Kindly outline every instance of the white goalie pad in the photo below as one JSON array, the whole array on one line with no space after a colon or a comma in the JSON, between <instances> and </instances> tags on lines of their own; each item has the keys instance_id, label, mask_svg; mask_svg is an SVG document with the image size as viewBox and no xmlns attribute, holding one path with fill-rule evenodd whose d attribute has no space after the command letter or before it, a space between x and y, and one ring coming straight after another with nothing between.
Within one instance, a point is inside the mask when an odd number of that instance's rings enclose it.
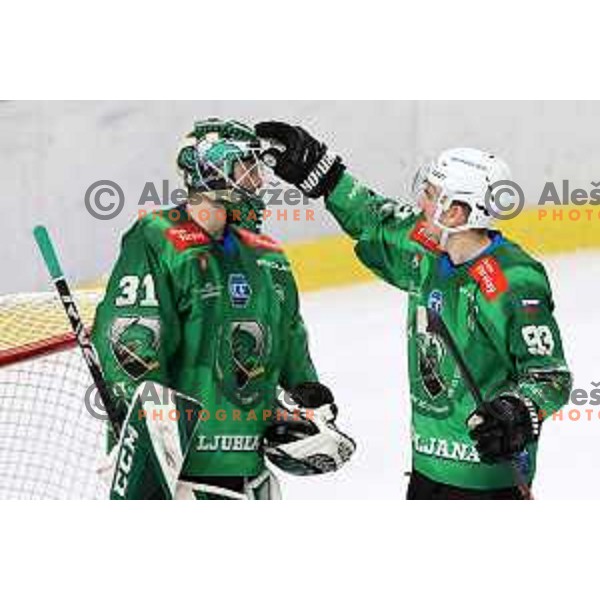
<instances>
[{"instance_id":1,"label":"white goalie pad","mask_svg":"<svg viewBox=\"0 0 600 600\"><path fill-rule=\"evenodd\" d=\"M136 390L117 445L111 454L113 462L112 471L111 499L173 499L182 467L194 434L195 427L199 424L198 414L201 409L200 401L153 382L144 382Z\"/></svg>"}]
</instances>

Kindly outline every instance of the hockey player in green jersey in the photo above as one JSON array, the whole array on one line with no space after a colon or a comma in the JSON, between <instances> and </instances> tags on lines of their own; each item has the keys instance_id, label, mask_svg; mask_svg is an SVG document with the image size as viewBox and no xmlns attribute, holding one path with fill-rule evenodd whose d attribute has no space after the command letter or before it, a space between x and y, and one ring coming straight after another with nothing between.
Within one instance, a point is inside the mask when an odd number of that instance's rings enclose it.
<instances>
[{"instance_id":1,"label":"hockey player in green jersey","mask_svg":"<svg viewBox=\"0 0 600 600\"><path fill-rule=\"evenodd\" d=\"M412 422L413 469L407 495L408 499L518 499L529 496L527 485L533 481L541 422L568 401L572 379L565 361L558 327L553 317L553 303L548 279L542 265L494 229L487 201L502 206L505 199L498 197L496 182L509 179L508 167L497 156L465 147L446 151L419 173L414 189L416 202L395 202L376 194L347 173L341 160L301 128L274 121L257 124L256 133L273 145L262 157L280 178L298 186L309 197L325 197L325 205L348 235L355 240L357 258L379 277L408 293L408 351ZM478 406L453 355L442 336L418 326L417 315L433 309L445 324L485 401Z\"/></svg>"},{"instance_id":2,"label":"hockey player in green jersey","mask_svg":"<svg viewBox=\"0 0 600 600\"><path fill-rule=\"evenodd\" d=\"M153 439L137 457L147 463L144 452L158 452L153 468L164 467L175 455L183 458L173 497L208 498L278 498L278 483L265 466L265 453L279 466L296 474L313 474L338 468L354 450L353 443L334 426L336 411L331 392L319 382L309 352L305 327L300 313L298 293L289 262L276 242L259 232L263 178L257 155L260 144L252 129L236 122L213 119L196 123L189 142L179 153L178 164L184 175L189 197L183 206L143 217L124 235L120 254L95 319L93 338L114 401L125 421L134 423L136 403L145 410L144 420L158 413L139 401L136 391L142 383L153 382L198 401L202 410L193 428L184 428L192 437L158 456L162 443ZM140 440L140 429L122 434L117 446L119 457L111 497L128 498L170 497L165 487L156 483L165 473L148 474L124 452ZM279 389L287 391L287 401L277 404ZM143 431L159 431L150 422Z\"/></svg>"}]
</instances>

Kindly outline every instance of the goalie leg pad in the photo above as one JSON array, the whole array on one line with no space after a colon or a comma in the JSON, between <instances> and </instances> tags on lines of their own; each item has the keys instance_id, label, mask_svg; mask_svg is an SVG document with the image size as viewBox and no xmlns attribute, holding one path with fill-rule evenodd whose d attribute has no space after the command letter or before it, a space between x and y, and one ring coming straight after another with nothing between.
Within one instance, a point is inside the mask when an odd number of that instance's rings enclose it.
<instances>
[{"instance_id":1,"label":"goalie leg pad","mask_svg":"<svg viewBox=\"0 0 600 600\"><path fill-rule=\"evenodd\" d=\"M202 407L198 401L153 382L144 382L137 389L123 427L119 441L115 449L115 466L110 495L110 499L173 499L177 482L196 427L201 423L198 416ZM153 401L151 409L148 403L149 396L160 400L158 407Z\"/></svg>"},{"instance_id":2,"label":"goalie leg pad","mask_svg":"<svg viewBox=\"0 0 600 600\"><path fill-rule=\"evenodd\" d=\"M200 500L215 499L224 500L228 499L233 500L277 500L281 499L281 494L279 484L274 474L266 468L261 474L253 478L248 478L244 483L243 492L239 492L222 487L200 482L179 481L176 488L175 499L180 500Z\"/></svg>"}]
</instances>

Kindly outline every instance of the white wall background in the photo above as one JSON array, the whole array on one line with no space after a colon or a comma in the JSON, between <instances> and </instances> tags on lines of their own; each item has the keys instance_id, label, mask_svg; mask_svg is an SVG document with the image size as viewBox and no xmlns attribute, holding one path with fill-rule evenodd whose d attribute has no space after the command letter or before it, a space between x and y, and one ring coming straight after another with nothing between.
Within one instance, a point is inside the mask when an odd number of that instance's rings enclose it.
<instances>
[{"instance_id":1,"label":"white wall background","mask_svg":"<svg viewBox=\"0 0 600 600\"><path fill-rule=\"evenodd\" d=\"M183 133L190 131L193 120L210 116L225 116L252 122L262 119L277 118L301 123L341 153L350 169L380 191L393 195L401 193L419 162L447 146L474 145L490 149L505 157L513 169L513 178L520 183L530 198L538 196L546 180L572 179L572 185L589 189L592 181L600 181L600 145L596 139L600 126L600 102L423 102L411 101L383 102L284 102L250 101L147 102L7 102L0 103L0 178L2 182L0 293L47 288L47 278L32 243L31 228L40 222L48 226L58 242L65 267L71 277L79 281L94 278L108 271L117 253L119 237L136 216L140 194L146 181L170 180L172 188L181 185L173 162ZM82 201L87 187L98 179L111 179L120 184L127 198L124 212L112 221L98 221L88 214ZM316 202L316 222L269 222L268 231L283 240L306 239L337 231L332 220Z\"/></svg>"}]
</instances>

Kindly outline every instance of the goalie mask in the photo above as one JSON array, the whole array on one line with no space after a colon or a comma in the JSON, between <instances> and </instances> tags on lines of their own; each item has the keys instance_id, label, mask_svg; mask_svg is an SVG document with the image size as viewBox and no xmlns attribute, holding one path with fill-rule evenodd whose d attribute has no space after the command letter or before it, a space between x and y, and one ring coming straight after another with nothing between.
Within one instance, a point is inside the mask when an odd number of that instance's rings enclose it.
<instances>
[{"instance_id":1,"label":"goalie mask","mask_svg":"<svg viewBox=\"0 0 600 600\"><path fill-rule=\"evenodd\" d=\"M260 141L252 129L236 121L212 118L207 120L196 122L193 130L186 137L195 139L194 143L186 145L178 153L177 164L183 176L184 182L190 194L202 193L204 197L223 204L227 213L228 221L255 232L259 232L262 222L262 213L265 208L262 196L265 178L259 159Z\"/></svg>"},{"instance_id":2,"label":"goalie mask","mask_svg":"<svg viewBox=\"0 0 600 600\"><path fill-rule=\"evenodd\" d=\"M335 414L335 405L327 404L313 410L308 410L298 407L293 412L278 410L278 415L287 414L287 419L280 418L270 427L265 436L265 455L271 462L284 471L294 475L303 476L320 474L338 470L350 459L356 448L355 442L348 436L340 432L334 424Z\"/></svg>"},{"instance_id":3,"label":"goalie mask","mask_svg":"<svg viewBox=\"0 0 600 600\"><path fill-rule=\"evenodd\" d=\"M494 189L494 185L500 181L510 179L510 172L506 164L497 156L477 149L467 148L457 148L443 151L437 159L419 170L413 183L413 193L417 196L421 194L428 183L434 186L438 189L437 204L433 220L434 224L442 230L443 234L442 240L446 239L449 234L476 228L489 229L493 227L493 218L486 206L486 195L489 194L489 202L494 206L502 206L504 188ZM442 214L451 207L454 201L467 205L470 209L467 221L462 225L455 227L448 227L441 222Z\"/></svg>"}]
</instances>

